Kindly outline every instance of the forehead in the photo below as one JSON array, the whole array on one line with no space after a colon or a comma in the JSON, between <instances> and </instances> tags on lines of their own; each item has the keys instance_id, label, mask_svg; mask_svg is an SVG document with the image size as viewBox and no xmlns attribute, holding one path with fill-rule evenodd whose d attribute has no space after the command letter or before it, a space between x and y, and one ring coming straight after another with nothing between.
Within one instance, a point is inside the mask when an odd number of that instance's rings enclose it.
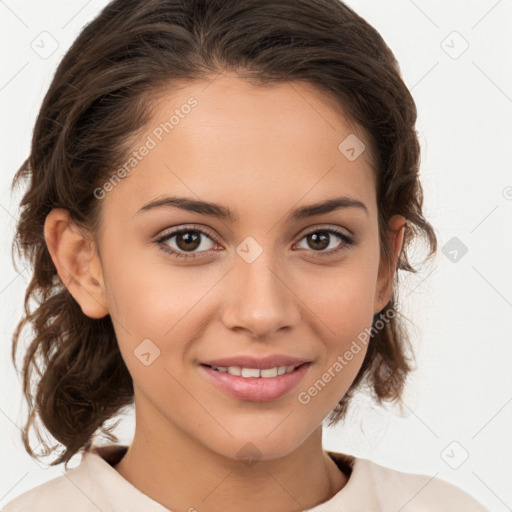
<instances>
[{"instance_id":1,"label":"forehead","mask_svg":"<svg viewBox=\"0 0 512 512\"><path fill-rule=\"evenodd\" d=\"M230 75L222 75L211 80L186 84L177 89L170 88L160 93L153 105L152 118L143 131L132 144L131 163L125 166L127 177L108 194L108 203L121 202L127 213L135 213L143 204L168 194L199 198L228 205L236 213L251 206L281 209L296 203L306 204L334 196L349 195L365 202L370 210L375 206L375 180L369 144L364 131L344 115L340 106L329 96L309 84L301 82L281 83L263 87Z\"/></svg>"}]
</instances>

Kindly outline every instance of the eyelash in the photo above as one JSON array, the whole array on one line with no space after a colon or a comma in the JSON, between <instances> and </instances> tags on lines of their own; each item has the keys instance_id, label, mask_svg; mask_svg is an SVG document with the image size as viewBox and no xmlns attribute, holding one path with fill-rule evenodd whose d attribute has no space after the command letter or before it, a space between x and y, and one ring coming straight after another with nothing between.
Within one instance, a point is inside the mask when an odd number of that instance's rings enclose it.
<instances>
[{"instance_id":1,"label":"eyelash","mask_svg":"<svg viewBox=\"0 0 512 512\"><path fill-rule=\"evenodd\" d=\"M205 228L200 228L195 227L186 227L175 230L165 234L155 240L161 250L177 258L192 259L207 257L211 251L201 251L205 256L198 256L197 253L186 253L177 251L169 247L165 242L178 235L191 232L196 232L209 238L216 243L213 234ZM342 239L344 243L336 248L329 251L311 251L315 257L328 257L337 255L348 250L357 243L355 237L351 237L339 230L332 228L319 228L304 234L299 240L300 241L309 235L320 232L333 234Z\"/></svg>"}]
</instances>

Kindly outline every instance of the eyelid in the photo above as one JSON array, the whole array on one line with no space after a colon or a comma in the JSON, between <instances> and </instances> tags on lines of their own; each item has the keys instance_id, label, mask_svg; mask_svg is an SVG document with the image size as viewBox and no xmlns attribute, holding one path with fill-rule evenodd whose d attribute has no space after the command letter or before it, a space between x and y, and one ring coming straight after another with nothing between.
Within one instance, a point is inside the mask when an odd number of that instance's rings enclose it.
<instances>
[{"instance_id":1,"label":"eyelid","mask_svg":"<svg viewBox=\"0 0 512 512\"><path fill-rule=\"evenodd\" d=\"M318 224L311 227L305 228L296 235L296 237L299 237L299 240L308 234L323 230L328 231L334 231L344 235L348 238L355 239L355 235L348 229L343 227L330 224Z\"/></svg>"},{"instance_id":2,"label":"eyelid","mask_svg":"<svg viewBox=\"0 0 512 512\"><path fill-rule=\"evenodd\" d=\"M157 241L179 233L185 231L197 231L202 232L207 235L214 240L216 236L212 230L206 226L198 224L184 224L165 229L163 232L159 232L154 238L156 242Z\"/></svg>"},{"instance_id":3,"label":"eyelid","mask_svg":"<svg viewBox=\"0 0 512 512\"><path fill-rule=\"evenodd\" d=\"M160 232L154 237L154 241L160 241L172 235L175 235L188 230L196 230L207 235L214 241L220 245L213 231L205 225L195 224L185 224L167 228L164 232ZM354 233L347 229L327 224L320 224L305 228L297 233L294 237L295 238L299 237L297 241L299 241L305 236L311 233L322 230L330 230L338 232L350 238L355 239Z\"/></svg>"}]
</instances>

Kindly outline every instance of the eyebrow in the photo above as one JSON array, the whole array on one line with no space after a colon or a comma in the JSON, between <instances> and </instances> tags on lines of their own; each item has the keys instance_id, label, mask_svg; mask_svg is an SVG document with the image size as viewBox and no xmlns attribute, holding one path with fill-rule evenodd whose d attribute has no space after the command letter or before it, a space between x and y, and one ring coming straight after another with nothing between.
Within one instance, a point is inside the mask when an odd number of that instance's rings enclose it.
<instances>
[{"instance_id":1,"label":"eyebrow","mask_svg":"<svg viewBox=\"0 0 512 512\"><path fill-rule=\"evenodd\" d=\"M193 212L235 222L240 218L227 207L209 202L201 201L183 197L166 197L149 202L145 205L136 213L139 214L156 208L167 207L174 207L186 211ZM348 196L342 196L333 198L320 202L300 207L294 210L290 211L286 219L287 223L331 212L340 209L357 208L365 212L368 217L369 213L368 209L364 203Z\"/></svg>"}]
</instances>

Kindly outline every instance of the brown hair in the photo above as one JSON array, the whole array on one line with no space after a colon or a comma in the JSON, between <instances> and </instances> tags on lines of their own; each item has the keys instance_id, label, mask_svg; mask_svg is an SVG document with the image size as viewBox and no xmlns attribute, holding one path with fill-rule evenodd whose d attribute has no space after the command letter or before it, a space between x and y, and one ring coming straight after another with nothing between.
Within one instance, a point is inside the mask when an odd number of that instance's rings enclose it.
<instances>
[{"instance_id":1,"label":"brown hair","mask_svg":"<svg viewBox=\"0 0 512 512\"><path fill-rule=\"evenodd\" d=\"M393 214L403 215L407 220L404 243L394 276L398 283L398 270L417 271L408 261L408 247L420 234L430 245L429 257L438 249L434 230L422 215L423 194L419 178L420 149L415 126L417 113L414 101L403 80L393 54L377 31L341 1L332 0L114 0L84 28L59 65L37 117L29 156L14 176L13 187L25 177L31 180L21 202L21 213L13 246L35 269L25 295L24 313L13 336L12 356L14 364L19 339L24 326L31 325L33 332L23 362L23 389L30 411L21 436L29 455L38 457L29 444L29 428L34 427L47 456L58 447L49 447L36 424L37 415L46 429L65 449L51 464L67 463L76 452L89 450L94 436L99 432L114 441L119 441L105 422L117 416L123 407L133 404L133 383L118 348L110 315L97 320L86 316L61 281L45 244L43 229L46 216L54 208L67 208L73 221L93 234L99 225L100 203L93 193L126 158L132 138L149 122L152 104L159 91L210 77L227 69L261 85L297 81L311 83L328 99L333 99L365 131L370 142L377 181L380 247L386 262L393 253L386 234L387 222ZM364 362L351 387L332 412L331 425L344 417L352 394L366 384L378 402L399 400L414 357L400 312L395 312L396 292L394 285L391 299L381 313L390 319L372 334ZM37 307L29 307L31 298Z\"/></svg>"}]
</instances>

